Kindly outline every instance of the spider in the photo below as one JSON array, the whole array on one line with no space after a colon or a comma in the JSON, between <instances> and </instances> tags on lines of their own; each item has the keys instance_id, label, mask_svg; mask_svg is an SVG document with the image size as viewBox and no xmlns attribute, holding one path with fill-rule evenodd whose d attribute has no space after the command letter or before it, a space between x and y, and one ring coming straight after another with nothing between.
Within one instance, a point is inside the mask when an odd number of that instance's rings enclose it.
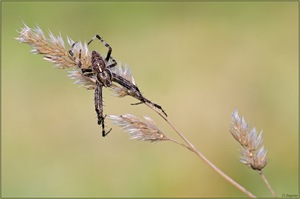
<instances>
[{"instance_id":1,"label":"spider","mask_svg":"<svg viewBox=\"0 0 300 199\"><path fill-rule=\"evenodd\" d=\"M103 106L102 87L110 87L113 81L117 83L128 90L131 94L133 96L140 101L131 105L136 105L144 103L148 103L157 108L161 110L166 117L167 115L160 105L154 103L149 100L143 96L137 86L123 77L115 73L110 71L109 69L116 66L117 64L116 60L111 56L112 50L111 46L107 43L97 34L86 44L89 45L96 39L97 39L104 44L104 46L108 48L107 56L104 59L98 51L93 50L91 54L91 65L87 68L82 68L81 55L81 49L78 56L79 60L76 65L81 69L82 74L87 77L94 78L96 81L94 93L94 99L95 109L97 116L98 121L98 125L102 125L102 136L104 137L112 130L110 129L107 133L105 130L105 123L104 125L105 116L103 116ZM68 51L70 56L75 60L74 54L72 50L76 43L76 42L71 45L71 50Z\"/></svg>"}]
</instances>

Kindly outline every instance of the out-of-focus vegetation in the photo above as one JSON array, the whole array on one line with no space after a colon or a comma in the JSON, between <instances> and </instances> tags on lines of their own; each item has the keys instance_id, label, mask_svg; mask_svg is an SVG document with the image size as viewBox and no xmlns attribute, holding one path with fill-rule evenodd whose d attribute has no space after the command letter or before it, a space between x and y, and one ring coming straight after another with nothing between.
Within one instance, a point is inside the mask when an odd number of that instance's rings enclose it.
<instances>
[{"instance_id":1,"label":"out-of-focus vegetation","mask_svg":"<svg viewBox=\"0 0 300 199\"><path fill-rule=\"evenodd\" d=\"M107 120L107 126L114 128L107 138L101 138L101 128L96 123L93 101L93 92L80 88L67 78L67 71L53 69L53 65L30 53L30 46L18 43L14 38L18 36L16 31L23 27L22 20L30 27L38 25L45 31L51 30L55 35L69 36L74 40L88 41L96 34L100 34L113 47L113 56L120 62L129 64L138 85L145 96L163 106L173 122L199 150L226 173L258 196L271 196L258 174L238 162L238 145L228 131L232 112L236 106L256 129L263 129L264 143L268 150L268 166L263 170L278 196L285 194L298 194L298 75L298 26L297 3L82 3L37 3L3 2L2 7L2 125L2 196L9 197L155 197L204 197L245 196L214 172L193 154L183 148L167 142L154 144L129 140L129 136ZM105 103L105 114L119 114L130 113L138 116L147 115L153 118L165 133L172 135L172 130L161 119L145 106L130 106L135 100L131 98L115 98L107 88L104 93ZM105 53L106 49L99 43L95 42L89 47Z\"/></svg>"}]
</instances>

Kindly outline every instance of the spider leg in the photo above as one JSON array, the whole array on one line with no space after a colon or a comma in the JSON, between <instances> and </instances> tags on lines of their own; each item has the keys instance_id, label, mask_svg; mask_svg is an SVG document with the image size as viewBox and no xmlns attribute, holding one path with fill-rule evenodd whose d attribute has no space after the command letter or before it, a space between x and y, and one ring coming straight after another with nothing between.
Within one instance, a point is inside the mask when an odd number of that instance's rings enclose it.
<instances>
[{"instance_id":1,"label":"spider leg","mask_svg":"<svg viewBox=\"0 0 300 199\"><path fill-rule=\"evenodd\" d=\"M102 42L105 46L106 48L107 46L108 50L105 60L107 63L110 59L112 63L106 66L107 68L111 68L116 66L117 64L116 60L111 56L112 50L111 46L103 40L102 36L101 38L98 34L94 36L88 43L88 45L93 41L95 40L93 39L97 39Z\"/></svg>"},{"instance_id":2,"label":"spider leg","mask_svg":"<svg viewBox=\"0 0 300 199\"><path fill-rule=\"evenodd\" d=\"M88 45L95 39L97 38L99 40L108 48L107 57L106 55L105 61L108 62L111 56L112 49L109 44L105 42L102 38L102 36L101 38L98 34L94 36L88 43Z\"/></svg>"},{"instance_id":3,"label":"spider leg","mask_svg":"<svg viewBox=\"0 0 300 199\"><path fill-rule=\"evenodd\" d=\"M81 70L82 68L81 56L82 50L80 49L79 53L78 57L79 55L79 59L78 66Z\"/></svg>"},{"instance_id":4,"label":"spider leg","mask_svg":"<svg viewBox=\"0 0 300 199\"><path fill-rule=\"evenodd\" d=\"M111 68L116 66L117 64L116 60L113 58L112 59L112 55L110 58L112 61L113 62L105 67L110 68Z\"/></svg>"},{"instance_id":5,"label":"spider leg","mask_svg":"<svg viewBox=\"0 0 300 199\"><path fill-rule=\"evenodd\" d=\"M82 64L81 61L81 51L80 49L79 56L79 62L76 61L76 58L73 52L73 50L74 46L78 43L76 42L74 42L71 47L71 48L68 52L71 57L76 64L77 62L77 65L80 69Z\"/></svg>"},{"instance_id":6,"label":"spider leg","mask_svg":"<svg viewBox=\"0 0 300 199\"><path fill-rule=\"evenodd\" d=\"M143 103L147 103L156 108L161 110L167 118L167 114L166 113L161 106L151 101L144 97L136 85L135 85L121 76L114 73L112 73L112 80L116 82L127 89L130 93L131 96L139 100L141 102L130 104L133 105L138 105Z\"/></svg>"},{"instance_id":7,"label":"spider leg","mask_svg":"<svg viewBox=\"0 0 300 199\"><path fill-rule=\"evenodd\" d=\"M79 61L77 63L78 68L80 68L84 76L90 77L91 76L93 71L91 70L93 69L87 68L82 68L81 55L82 51L80 49L79 54ZM76 42L72 44L71 48L68 52L69 54L76 63L76 58L72 50L73 50L74 47L77 42Z\"/></svg>"},{"instance_id":8,"label":"spider leg","mask_svg":"<svg viewBox=\"0 0 300 199\"><path fill-rule=\"evenodd\" d=\"M116 60L111 56L110 56L109 60L111 60L111 63L105 67L110 68L115 67L117 64Z\"/></svg>"},{"instance_id":9,"label":"spider leg","mask_svg":"<svg viewBox=\"0 0 300 199\"><path fill-rule=\"evenodd\" d=\"M167 118L167 114L166 113L161 106L155 103L154 103L146 98L142 96L141 96L139 100L141 101L137 103L133 103L130 105L138 105L143 103L147 103L150 104L156 108L161 110Z\"/></svg>"},{"instance_id":10,"label":"spider leg","mask_svg":"<svg viewBox=\"0 0 300 199\"><path fill-rule=\"evenodd\" d=\"M74 61L75 59L75 55L74 57L73 49L75 45L77 42L74 42L71 47L71 48L68 52L70 56L71 56Z\"/></svg>"},{"instance_id":11,"label":"spider leg","mask_svg":"<svg viewBox=\"0 0 300 199\"><path fill-rule=\"evenodd\" d=\"M103 104L102 93L102 89L103 85L98 81L96 81L96 86L94 96L95 106L95 110L97 114L98 121L98 125L101 125L102 123L102 136L105 137L111 130L111 129L107 132L105 132L105 126L104 122L105 116L103 116Z\"/></svg>"},{"instance_id":12,"label":"spider leg","mask_svg":"<svg viewBox=\"0 0 300 199\"><path fill-rule=\"evenodd\" d=\"M91 77L93 74L93 72L91 68L82 68L82 63L81 58L82 54L82 50L80 48L78 56L79 60L77 64L78 68L80 68L82 72L83 75L89 77ZM75 43L72 45L73 46Z\"/></svg>"},{"instance_id":13,"label":"spider leg","mask_svg":"<svg viewBox=\"0 0 300 199\"><path fill-rule=\"evenodd\" d=\"M83 74L85 75L86 73L90 73L93 71L90 69L86 69L82 68L81 55L82 51L80 48L79 52L79 56L78 54L79 61L77 63L76 58L73 52L73 50L74 46L78 43L76 42L74 42L71 47L71 48L68 52L69 54L72 58L77 64L77 66L81 69Z\"/></svg>"}]
</instances>

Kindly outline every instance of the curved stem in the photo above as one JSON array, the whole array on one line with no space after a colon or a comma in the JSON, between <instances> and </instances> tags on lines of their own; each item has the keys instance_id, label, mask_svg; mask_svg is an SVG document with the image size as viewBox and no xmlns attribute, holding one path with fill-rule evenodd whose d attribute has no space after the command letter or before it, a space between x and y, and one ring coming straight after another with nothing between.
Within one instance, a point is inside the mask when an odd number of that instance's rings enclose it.
<instances>
[{"instance_id":1,"label":"curved stem","mask_svg":"<svg viewBox=\"0 0 300 199\"><path fill-rule=\"evenodd\" d=\"M169 119L168 119L161 113L152 106L148 104L146 104L146 105L160 115L173 129L185 142L188 146L186 146L176 141L175 142L176 143L181 144L179 145L184 146L193 152L199 157L214 170L224 178L230 183L248 196L252 198L256 198L256 196L254 195L245 188L236 182L222 171L217 167L202 154L185 136L171 123ZM174 142L173 140L172 141Z\"/></svg>"}]
</instances>

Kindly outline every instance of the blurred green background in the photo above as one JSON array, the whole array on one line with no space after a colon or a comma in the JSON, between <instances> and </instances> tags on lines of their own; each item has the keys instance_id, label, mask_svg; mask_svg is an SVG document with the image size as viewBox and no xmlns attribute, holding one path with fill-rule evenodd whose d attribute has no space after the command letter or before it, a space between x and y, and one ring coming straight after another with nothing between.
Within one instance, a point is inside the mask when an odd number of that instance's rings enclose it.
<instances>
[{"instance_id":1,"label":"blurred green background","mask_svg":"<svg viewBox=\"0 0 300 199\"><path fill-rule=\"evenodd\" d=\"M65 40L68 35L74 40L88 41L96 34L100 34L113 47L113 56L120 62L129 64L136 81L145 96L164 107L170 119L201 152L227 174L257 196L266 197L271 195L259 175L239 162L238 144L228 132L233 109L237 107L251 125L259 130L263 129L264 144L268 151L268 163L264 172L277 195L298 193L298 22L297 3L49 3L36 3L2 2L2 9L2 168L2 196L7 197L208 197L243 197L242 193L217 174L202 161L186 149L168 142L152 144L128 139L129 135L107 120L106 126L114 128L107 138L101 138L101 128L96 123L93 101L93 92L80 88L69 79L65 70L54 69L52 64L43 60L42 56L30 53L31 47L15 40L24 20L29 27L40 26L46 33L49 29L57 36L60 32ZM122 98L113 97L109 89L104 89L105 114L120 114L129 113L139 116L148 115L154 119L161 130L171 136L177 137L170 127L145 105L131 106L136 100L128 97ZM100 43L93 43L90 48L106 52Z\"/></svg>"}]
</instances>

